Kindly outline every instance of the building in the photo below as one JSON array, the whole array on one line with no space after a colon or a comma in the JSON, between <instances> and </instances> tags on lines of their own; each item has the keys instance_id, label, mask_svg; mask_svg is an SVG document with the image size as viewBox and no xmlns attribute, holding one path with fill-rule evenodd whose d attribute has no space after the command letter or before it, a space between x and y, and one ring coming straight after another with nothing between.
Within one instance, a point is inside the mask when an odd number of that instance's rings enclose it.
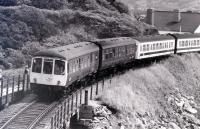
<instances>
[{"instance_id":1,"label":"building","mask_svg":"<svg viewBox=\"0 0 200 129\"><path fill-rule=\"evenodd\" d=\"M164 33L178 33L176 32L183 33L200 33L200 13L196 12L190 12L192 11L184 12L180 12L179 10L169 11L160 11L152 9L148 9L147 11L146 22L149 24L154 26L158 28L159 32L159 33L163 34Z\"/></svg>"}]
</instances>

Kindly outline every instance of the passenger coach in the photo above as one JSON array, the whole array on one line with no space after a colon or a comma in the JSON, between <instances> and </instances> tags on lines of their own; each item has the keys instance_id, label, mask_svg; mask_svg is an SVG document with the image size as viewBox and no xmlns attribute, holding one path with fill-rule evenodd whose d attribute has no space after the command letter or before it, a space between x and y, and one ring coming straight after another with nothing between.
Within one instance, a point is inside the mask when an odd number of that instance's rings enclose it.
<instances>
[{"instance_id":1,"label":"passenger coach","mask_svg":"<svg viewBox=\"0 0 200 129\"><path fill-rule=\"evenodd\" d=\"M181 53L190 52L200 51L200 34L183 34L185 35L177 34L173 34L174 38L175 37L177 44L177 53Z\"/></svg>"},{"instance_id":2,"label":"passenger coach","mask_svg":"<svg viewBox=\"0 0 200 129\"><path fill-rule=\"evenodd\" d=\"M147 58L160 56L173 54L174 52L175 45L175 41L174 38L168 35L157 35L153 36L146 36L133 38L136 39L138 43L137 42L136 59L143 59Z\"/></svg>"},{"instance_id":3,"label":"passenger coach","mask_svg":"<svg viewBox=\"0 0 200 129\"><path fill-rule=\"evenodd\" d=\"M120 38L115 38L101 39L94 41L99 47L100 45L100 55L102 56L100 59L100 65L99 70L105 69L110 67L114 67L117 65L123 65L134 60L135 58L136 44L136 40L132 38L128 37L118 37Z\"/></svg>"}]
</instances>

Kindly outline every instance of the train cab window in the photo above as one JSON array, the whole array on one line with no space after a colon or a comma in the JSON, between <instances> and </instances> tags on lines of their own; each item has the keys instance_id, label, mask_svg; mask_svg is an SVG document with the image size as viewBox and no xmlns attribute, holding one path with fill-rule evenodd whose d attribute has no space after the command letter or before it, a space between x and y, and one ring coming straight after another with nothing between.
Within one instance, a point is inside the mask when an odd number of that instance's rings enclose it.
<instances>
[{"instance_id":1,"label":"train cab window","mask_svg":"<svg viewBox=\"0 0 200 129\"><path fill-rule=\"evenodd\" d=\"M32 68L32 72L39 73L41 73L42 65L42 58L37 58L33 59L33 61L32 66L33 64Z\"/></svg>"},{"instance_id":2,"label":"train cab window","mask_svg":"<svg viewBox=\"0 0 200 129\"><path fill-rule=\"evenodd\" d=\"M57 75L64 75L65 73L65 62L60 60L55 60L54 74Z\"/></svg>"},{"instance_id":3,"label":"train cab window","mask_svg":"<svg viewBox=\"0 0 200 129\"><path fill-rule=\"evenodd\" d=\"M44 59L43 73L46 74L52 74L53 68L53 59Z\"/></svg>"}]
</instances>

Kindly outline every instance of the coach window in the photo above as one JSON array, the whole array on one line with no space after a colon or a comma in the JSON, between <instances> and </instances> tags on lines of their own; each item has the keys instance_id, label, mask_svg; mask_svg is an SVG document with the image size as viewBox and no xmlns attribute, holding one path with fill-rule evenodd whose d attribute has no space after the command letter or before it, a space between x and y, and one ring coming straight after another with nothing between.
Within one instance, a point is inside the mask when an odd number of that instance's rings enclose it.
<instances>
[{"instance_id":1,"label":"coach window","mask_svg":"<svg viewBox=\"0 0 200 129\"><path fill-rule=\"evenodd\" d=\"M194 41L194 46L196 46L196 42L197 43L195 39Z\"/></svg>"},{"instance_id":2,"label":"coach window","mask_svg":"<svg viewBox=\"0 0 200 129\"><path fill-rule=\"evenodd\" d=\"M184 47L184 41L182 41L182 45L180 46Z\"/></svg>"},{"instance_id":3,"label":"coach window","mask_svg":"<svg viewBox=\"0 0 200 129\"><path fill-rule=\"evenodd\" d=\"M198 38L197 43L198 46L200 43Z\"/></svg>"},{"instance_id":4,"label":"coach window","mask_svg":"<svg viewBox=\"0 0 200 129\"><path fill-rule=\"evenodd\" d=\"M147 44L147 46L146 50L149 51L149 44Z\"/></svg>"},{"instance_id":5,"label":"coach window","mask_svg":"<svg viewBox=\"0 0 200 129\"><path fill-rule=\"evenodd\" d=\"M33 61L32 72L39 73L41 73L42 65L42 58L37 58L33 59Z\"/></svg>"},{"instance_id":6,"label":"coach window","mask_svg":"<svg viewBox=\"0 0 200 129\"><path fill-rule=\"evenodd\" d=\"M153 44L153 50L157 49L156 48L156 44Z\"/></svg>"},{"instance_id":7,"label":"coach window","mask_svg":"<svg viewBox=\"0 0 200 129\"><path fill-rule=\"evenodd\" d=\"M146 45L143 45L143 51L146 51Z\"/></svg>"},{"instance_id":8,"label":"coach window","mask_svg":"<svg viewBox=\"0 0 200 129\"><path fill-rule=\"evenodd\" d=\"M188 46L188 40L186 40L186 46Z\"/></svg>"},{"instance_id":9,"label":"coach window","mask_svg":"<svg viewBox=\"0 0 200 129\"><path fill-rule=\"evenodd\" d=\"M52 74L53 68L53 59L44 59L44 63L43 72L45 74Z\"/></svg>"},{"instance_id":10,"label":"coach window","mask_svg":"<svg viewBox=\"0 0 200 129\"><path fill-rule=\"evenodd\" d=\"M171 42L171 47L173 47L173 42Z\"/></svg>"},{"instance_id":11,"label":"coach window","mask_svg":"<svg viewBox=\"0 0 200 129\"><path fill-rule=\"evenodd\" d=\"M60 60L55 60L55 65L54 74L57 75L64 75L65 73L65 62Z\"/></svg>"}]
</instances>

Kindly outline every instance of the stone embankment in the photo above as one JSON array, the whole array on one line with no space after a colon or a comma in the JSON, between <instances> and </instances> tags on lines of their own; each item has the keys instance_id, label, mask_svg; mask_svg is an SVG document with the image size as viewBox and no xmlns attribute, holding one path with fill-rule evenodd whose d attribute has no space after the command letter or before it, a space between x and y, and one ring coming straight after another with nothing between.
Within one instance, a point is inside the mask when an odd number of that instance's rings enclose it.
<instances>
[{"instance_id":1,"label":"stone embankment","mask_svg":"<svg viewBox=\"0 0 200 129\"><path fill-rule=\"evenodd\" d=\"M169 94L165 96L166 104L164 108L165 112L161 113L156 113L159 114L157 118L152 115L152 114L147 112L143 114L136 112L132 114L123 114L112 108L102 105L102 103L98 101L93 101L89 102L90 114L89 112L80 114L79 113L80 117L79 124L86 126L90 129L144 129L199 129L200 127L200 121L198 117L199 111L199 106L195 103L194 98L193 96L189 96L183 95L177 88L173 93L169 93ZM87 119L87 117L89 118L91 119Z\"/></svg>"}]
</instances>

